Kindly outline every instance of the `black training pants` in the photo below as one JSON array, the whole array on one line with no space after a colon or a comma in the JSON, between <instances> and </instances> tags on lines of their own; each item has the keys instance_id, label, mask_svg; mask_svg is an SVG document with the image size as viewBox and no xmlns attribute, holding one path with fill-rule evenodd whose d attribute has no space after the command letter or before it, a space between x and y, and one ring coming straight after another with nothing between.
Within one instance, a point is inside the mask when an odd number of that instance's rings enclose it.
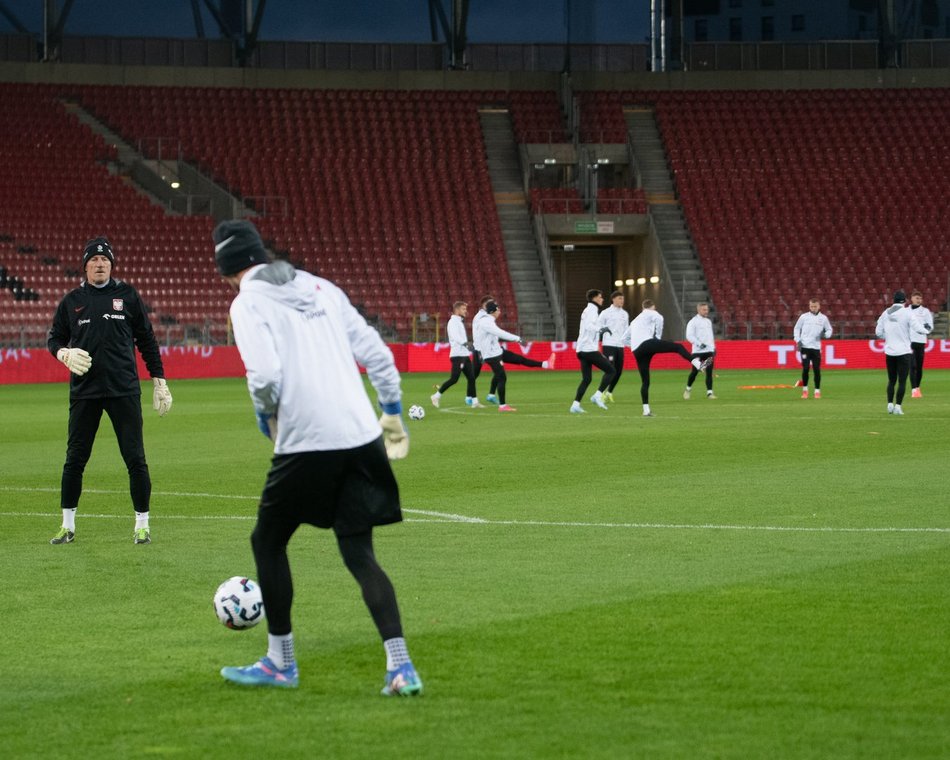
<instances>
[{"instance_id":1,"label":"black training pants","mask_svg":"<svg viewBox=\"0 0 950 760\"><path fill-rule=\"evenodd\" d=\"M614 370L614 375L607 388L610 393L615 389L623 372L624 356L624 350L623 346L613 346L603 345L602 352L611 363Z\"/></svg>"},{"instance_id":2,"label":"black training pants","mask_svg":"<svg viewBox=\"0 0 950 760\"><path fill-rule=\"evenodd\" d=\"M802 368L802 385L807 388L809 381L809 366L812 365L814 370L814 386L815 390L820 390L821 380L821 349L805 348L800 349Z\"/></svg>"},{"instance_id":3,"label":"black training pants","mask_svg":"<svg viewBox=\"0 0 950 760\"><path fill-rule=\"evenodd\" d=\"M692 356L683 346L676 342L653 338L642 342L633 352L641 379L641 399L643 404L649 404L650 370L650 366L653 356L662 353L678 353L688 362L692 362Z\"/></svg>"},{"instance_id":4,"label":"black training pants","mask_svg":"<svg viewBox=\"0 0 950 760\"><path fill-rule=\"evenodd\" d=\"M614 366L600 351L586 351L584 352L577 352L577 356L580 361L582 377L575 396L576 401L581 401L586 390L592 380L592 367L597 366L604 373L598 389L601 393L608 387L615 374Z\"/></svg>"},{"instance_id":5,"label":"black training pants","mask_svg":"<svg viewBox=\"0 0 950 760\"><path fill-rule=\"evenodd\" d=\"M707 391L713 391L713 380L714 360L711 360L705 371L705 383ZM691 388L700 371L697 368L693 367L689 375L687 382L687 387ZM716 356L714 352L703 352L692 354L692 358L696 358L703 360Z\"/></svg>"},{"instance_id":6,"label":"black training pants","mask_svg":"<svg viewBox=\"0 0 950 760\"><path fill-rule=\"evenodd\" d=\"M923 371L926 343L911 343L913 362L911 373L911 388L920 388Z\"/></svg>"},{"instance_id":7,"label":"black training pants","mask_svg":"<svg viewBox=\"0 0 950 760\"><path fill-rule=\"evenodd\" d=\"M63 469L61 485L61 506L65 509L77 509L82 490L84 470L91 454L103 411L109 416L118 442L120 452L129 473L131 501L136 512L148 512L150 507L151 482L144 449L141 395L70 400L66 459Z\"/></svg>"},{"instance_id":8,"label":"black training pants","mask_svg":"<svg viewBox=\"0 0 950 760\"><path fill-rule=\"evenodd\" d=\"M912 353L899 356L885 355L888 379L887 392L887 402L901 405L905 394L907 379L911 369L913 358ZM895 383L897 387L895 397Z\"/></svg>"},{"instance_id":9,"label":"black training pants","mask_svg":"<svg viewBox=\"0 0 950 760\"><path fill-rule=\"evenodd\" d=\"M450 378L443 383L438 389L439 393L443 393L458 382L460 375L464 374L467 381L467 387L466 396L471 397L476 396L475 374L470 356L454 356L449 358L451 359L451 373Z\"/></svg>"}]
</instances>

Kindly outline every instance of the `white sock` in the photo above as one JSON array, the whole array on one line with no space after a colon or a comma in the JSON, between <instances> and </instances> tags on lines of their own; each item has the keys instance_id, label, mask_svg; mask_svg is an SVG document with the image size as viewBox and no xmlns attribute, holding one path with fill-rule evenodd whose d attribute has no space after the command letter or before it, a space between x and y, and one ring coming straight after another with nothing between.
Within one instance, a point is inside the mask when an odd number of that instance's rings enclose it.
<instances>
[{"instance_id":1,"label":"white sock","mask_svg":"<svg viewBox=\"0 0 950 760\"><path fill-rule=\"evenodd\" d=\"M706 395L709 396L713 395L713 391L710 389L706 391Z\"/></svg>"},{"instance_id":2,"label":"white sock","mask_svg":"<svg viewBox=\"0 0 950 760\"><path fill-rule=\"evenodd\" d=\"M280 670L284 670L295 664L295 658L293 634L291 633L284 635L274 635L268 634L268 649L267 656L275 665Z\"/></svg>"},{"instance_id":3,"label":"white sock","mask_svg":"<svg viewBox=\"0 0 950 760\"><path fill-rule=\"evenodd\" d=\"M646 414L650 413L650 409L649 404L643 404L643 410L644 414Z\"/></svg>"},{"instance_id":4,"label":"white sock","mask_svg":"<svg viewBox=\"0 0 950 760\"><path fill-rule=\"evenodd\" d=\"M62 509L63 517L63 522L62 527L72 532L75 532L75 524L76 508L69 509L65 508Z\"/></svg>"},{"instance_id":5,"label":"white sock","mask_svg":"<svg viewBox=\"0 0 950 760\"><path fill-rule=\"evenodd\" d=\"M600 390L598 390L593 394L592 399L592 400L596 400L602 398L602 394Z\"/></svg>"},{"instance_id":6,"label":"white sock","mask_svg":"<svg viewBox=\"0 0 950 760\"><path fill-rule=\"evenodd\" d=\"M401 636L383 641L386 654L387 660L386 671L391 671L410 661L405 639Z\"/></svg>"},{"instance_id":7,"label":"white sock","mask_svg":"<svg viewBox=\"0 0 950 760\"><path fill-rule=\"evenodd\" d=\"M432 395L436 398L440 398L441 396L441 392L437 390L436 390L434 394Z\"/></svg>"},{"instance_id":8,"label":"white sock","mask_svg":"<svg viewBox=\"0 0 950 760\"><path fill-rule=\"evenodd\" d=\"M542 361L542 368L544 369L548 369L549 365L547 360L543 360L545 361Z\"/></svg>"},{"instance_id":9,"label":"white sock","mask_svg":"<svg viewBox=\"0 0 950 760\"><path fill-rule=\"evenodd\" d=\"M141 512L135 511L135 530L144 529L149 529L149 512Z\"/></svg>"}]
</instances>

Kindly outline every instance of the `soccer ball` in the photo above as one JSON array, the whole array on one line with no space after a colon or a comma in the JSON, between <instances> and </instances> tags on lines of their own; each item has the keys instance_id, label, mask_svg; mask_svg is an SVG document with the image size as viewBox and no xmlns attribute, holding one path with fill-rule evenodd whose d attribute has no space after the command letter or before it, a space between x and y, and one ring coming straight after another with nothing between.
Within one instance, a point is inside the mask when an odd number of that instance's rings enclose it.
<instances>
[{"instance_id":1,"label":"soccer ball","mask_svg":"<svg viewBox=\"0 0 950 760\"><path fill-rule=\"evenodd\" d=\"M216 590L213 601L213 605L220 622L230 629L240 630L250 628L258 624L264 617L264 607L260 588L256 582L246 577L234 576L223 582Z\"/></svg>"},{"instance_id":2,"label":"soccer ball","mask_svg":"<svg viewBox=\"0 0 950 760\"><path fill-rule=\"evenodd\" d=\"M408 413L409 418L413 420L422 420L425 416L425 410L422 406L414 405L409 408Z\"/></svg>"}]
</instances>

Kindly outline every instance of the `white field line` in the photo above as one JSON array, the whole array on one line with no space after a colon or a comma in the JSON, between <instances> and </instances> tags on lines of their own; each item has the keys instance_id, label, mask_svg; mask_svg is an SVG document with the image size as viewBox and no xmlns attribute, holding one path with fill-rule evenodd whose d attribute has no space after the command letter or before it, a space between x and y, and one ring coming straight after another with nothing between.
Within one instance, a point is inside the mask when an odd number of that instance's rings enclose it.
<instances>
[{"instance_id":1,"label":"white field line","mask_svg":"<svg viewBox=\"0 0 950 760\"><path fill-rule=\"evenodd\" d=\"M421 515L428 519L410 519L409 522L460 523L507 526L628 529L651 530L746 531L804 533L918 533L950 534L950 527L863 527L736 525L731 524L633 523L522 520L491 519L425 510L403 509L405 513ZM214 499L234 499L257 502L258 497L207 493L153 491L153 495L171 497L192 497ZM159 513L156 519L207 520L255 520L257 515L180 515ZM0 511L0 517L27 517L58 518L62 512L49 513ZM25 492L60 493L58 488L43 488L0 486L0 492ZM76 517L107 519L128 519L128 515L83 513L80 509ZM83 489L86 493L126 495L126 491L94 489Z\"/></svg>"}]
</instances>

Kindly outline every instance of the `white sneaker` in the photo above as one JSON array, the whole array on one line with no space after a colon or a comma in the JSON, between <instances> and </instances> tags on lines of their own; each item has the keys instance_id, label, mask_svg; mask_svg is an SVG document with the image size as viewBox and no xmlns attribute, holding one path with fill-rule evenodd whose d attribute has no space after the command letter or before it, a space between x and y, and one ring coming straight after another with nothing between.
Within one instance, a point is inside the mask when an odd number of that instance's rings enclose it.
<instances>
[{"instance_id":1,"label":"white sneaker","mask_svg":"<svg viewBox=\"0 0 950 760\"><path fill-rule=\"evenodd\" d=\"M887 405L887 413L890 414L894 414L894 410L895 406L894 404L889 402Z\"/></svg>"},{"instance_id":2,"label":"white sneaker","mask_svg":"<svg viewBox=\"0 0 950 760\"><path fill-rule=\"evenodd\" d=\"M646 411L641 415L644 417L652 417L654 416L652 412L653 411Z\"/></svg>"},{"instance_id":3,"label":"white sneaker","mask_svg":"<svg viewBox=\"0 0 950 760\"><path fill-rule=\"evenodd\" d=\"M895 415L903 415L902 407L899 405L897 405L895 403L893 413Z\"/></svg>"},{"instance_id":4,"label":"white sneaker","mask_svg":"<svg viewBox=\"0 0 950 760\"><path fill-rule=\"evenodd\" d=\"M440 402L440 393L436 393L430 396L430 401L434 407L439 408Z\"/></svg>"},{"instance_id":5,"label":"white sneaker","mask_svg":"<svg viewBox=\"0 0 950 760\"><path fill-rule=\"evenodd\" d=\"M582 414L587 412L581 407L580 402L574 401L570 408L570 413L575 414Z\"/></svg>"},{"instance_id":6,"label":"white sneaker","mask_svg":"<svg viewBox=\"0 0 950 760\"><path fill-rule=\"evenodd\" d=\"M473 399L472 402L468 405L472 408L485 408L485 405L481 403L478 399Z\"/></svg>"},{"instance_id":7,"label":"white sneaker","mask_svg":"<svg viewBox=\"0 0 950 760\"><path fill-rule=\"evenodd\" d=\"M717 396L711 391L707 391L706 396L707 399L717 399Z\"/></svg>"},{"instance_id":8,"label":"white sneaker","mask_svg":"<svg viewBox=\"0 0 950 760\"><path fill-rule=\"evenodd\" d=\"M603 395L599 391L592 395L590 400L601 409L607 410L608 407L602 396Z\"/></svg>"},{"instance_id":9,"label":"white sneaker","mask_svg":"<svg viewBox=\"0 0 950 760\"><path fill-rule=\"evenodd\" d=\"M691 396L691 388L686 388L683 393L683 397L685 400L689 400Z\"/></svg>"}]
</instances>

